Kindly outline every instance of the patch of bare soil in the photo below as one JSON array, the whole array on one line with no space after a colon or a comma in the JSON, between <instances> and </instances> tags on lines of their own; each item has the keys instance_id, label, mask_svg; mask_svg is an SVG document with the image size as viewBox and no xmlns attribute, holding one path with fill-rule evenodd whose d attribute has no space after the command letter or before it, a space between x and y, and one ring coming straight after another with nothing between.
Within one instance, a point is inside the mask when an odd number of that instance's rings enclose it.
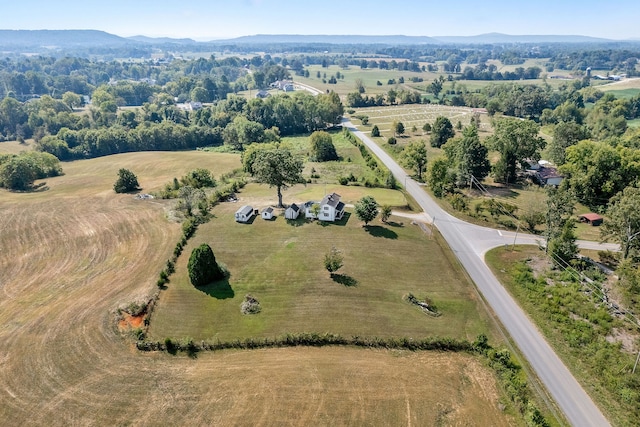
<instances>
[{"instance_id":1,"label":"patch of bare soil","mask_svg":"<svg viewBox=\"0 0 640 427\"><path fill-rule=\"evenodd\" d=\"M634 344L637 338L637 335L630 333L630 332L620 328L613 328L611 334L606 336L606 340L611 343L620 343L623 351L630 353L635 353L637 350Z\"/></svg>"},{"instance_id":2,"label":"patch of bare soil","mask_svg":"<svg viewBox=\"0 0 640 427\"><path fill-rule=\"evenodd\" d=\"M136 316L126 313L124 313L122 318L118 321L118 325L120 332L125 332L130 330L142 328L144 325L144 321L147 314L141 314Z\"/></svg>"},{"instance_id":3,"label":"patch of bare soil","mask_svg":"<svg viewBox=\"0 0 640 427\"><path fill-rule=\"evenodd\" d=\"M552 268L552 264L548 257L540 256L533 256L527 261L527 265L533 270L534 277L538 278L540 276L545 274Z\"/></svg>"}]
</instances>

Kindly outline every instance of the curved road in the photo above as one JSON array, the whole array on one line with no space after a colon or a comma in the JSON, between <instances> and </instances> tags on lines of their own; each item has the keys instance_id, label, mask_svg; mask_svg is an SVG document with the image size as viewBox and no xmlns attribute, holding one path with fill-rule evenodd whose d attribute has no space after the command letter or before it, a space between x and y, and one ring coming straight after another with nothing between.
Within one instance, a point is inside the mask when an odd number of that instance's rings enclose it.
<instances>
[{"instance_id":1,"label":"curved road","mask_svg":"<svg viewBox=\"0 0 640 427\"><path fill-rule=\"evenodd\" d=\"M492 273L484 261L484 253L494 247L513 243L515 235L467 223L446 213L385 151L364 134L356 129L350 121L343 119L343 126L348 128L356 136L386 165L400 183L405 183L406 189L432 220L508 332L569 421L573 426L606 426L611 425L572 375L525 313ZM517 234L516 243L527 244L535 243L541 237L522 234Z\"/></svg>"}]
</instances>

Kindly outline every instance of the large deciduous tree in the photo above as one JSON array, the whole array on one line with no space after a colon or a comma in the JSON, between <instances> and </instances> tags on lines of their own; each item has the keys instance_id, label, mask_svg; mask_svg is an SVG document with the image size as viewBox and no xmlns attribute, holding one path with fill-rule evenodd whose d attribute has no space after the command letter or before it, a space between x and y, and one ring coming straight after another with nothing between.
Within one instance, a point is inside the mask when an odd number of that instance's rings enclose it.
<instances>
[{"instance_id":1,"label":"large deciduous tree","mask_svg":"<svg viewBox=\"0 0 640 427\"><path fill-rule=\"evenodd\" d=\"M620 244L623 255L625 259L633 252L640 248L640 188L634 187L627 187L612 198L607 213L608 218L604 223L601 229L601 234L604 239L612 239Z\"/></svg>"},{"instance_id":2,"label":"large deciduous tree","mask_svg":"<svg viewBox=\"0 0 640 427\"><path fill-rule=\"evenodd\" d=\"M209 244L203 243L192 251L188 263L188 271L190 280L193 285L197 287L204 286L214 281L222 279L224 277L224 273L217 263L213 252Z\"/></svg>"},{"instance_id":3,"label":"large deciduous tree","mask_svg":"<svg viewBox=\"0 0 640 427\"><path fill-rule=\"evenodd\" d=\"M473 125L464 128L463 133L461 138L453 139L443 146L446 154L456 172L456 181L458 185L466 185L470 180L472 176L479 180L483 179L490 173L490 165L488 157L488 149L480 141L477 127Z\"/></svg>"},{"instance_id":4,"label":"large deciduous tree","mask_svg":"<svg viewBox=\"0 0 640 427\"><path fill-rule=\"evenodd\" d=\"M323 162L327 161L338 160L338 156L331 135L325 131L314 131L310 138L310 148L311 152L310 161Z\"/></svg>"},{"instance_id":5,"label":"large deciduous tree","mask_svg":"<svg viewBox=\"0 0 640 427\"><path fill-rule=\"evenodd\" d=\"M588 206L603 206L615 195L640 177L640 151L633 149L629 149L621 147L615 148L605 142L596 142L585 140L568 148L566 152L566 162L560 170L567 175L567 184L574 190L580 202Z\"/></svg>"},{"instance_id":6,"label":"large deciduous tree","mask_svg":"<svg viewBox=\"0 0 640 427\"><path fill-rule=\"evenodd\" d=\"M402 160L407 167L413 169L418 179L422 179L423 172L426 170L427 160L427 150L424 141L420 140L411 143L405 147L402 153Z\"/></svg>"},{"instance_id":7,"label":"large deciduous tree","mask_svg":"<svg viewBox=\"0 0 640 427\"><path fill-rule=\"evenodd\" d=\"M135 191L139 189L138 181L136 175L131 171L125 168L121 168L118 173L118 178L114 184L114 191L117 193L125 193Z\"/></svg>"},{"instance_id":8,"label":"large deciduous tree","mask_svg":"<svg viewBox=\"0 0 640 427\"><path fill-rule=\"evenodd\" d=\"M378 205L375 199L371 196L364 196L356 202L355 207L355 212L357 217L367 225L378 215Z\"/></svg>"},{"instance_id":9,"label":"large deciduous tree","mask_svg":"<svg viewBox=\"0 0 640 427\"><path fill-rule=\"evenodd\" d=\"M455 131L451 122L448 118L443 116L438 116L435 121L431 128L431 132L430 141L432 147L440 148L443 145L451 138L455 135Z\"/></svg>"},{"instance_id":10,"label":"large deciduous tree","mask_svg":"<svg viewBox=\"0 0 640 427\"><path fill-rule=\"evenodd\" d=\"M261 183L267 184L271 187L276 187L278 199L278 207L283 207L282 196L282 190L286 189L291 185L305 182L302 176L303 166L303 162L299 159L293 156L289 150L281 148L268 148L264 149L258 149L251 153L250 162L243 162L245 166L245 170L248 170L257 181Z\"/></svg>"},{"instance_id":11,"label":"large deciduous tree","mask_svg":"<svg viewBox=\"0 0 640 427\"><path fill-rule=\"evenodd\" d=\"M560 238L564 231L568 233L570 230L564 230L566 223L570 220L575 208L576 199L572 191L561 188L549 187L547 191L546 231L545 232L548 250L550 242Z\"/></svg>"},{"instance_id":12,"label":"large deciduous tree","mask_svg":"<svg viewBox=\"0 0 640 427\"><path fill-rule=\"evenodd\" d=\"M540 159L540 151L545 145L545 140L538 136L539 130L539 124L529 120L502 119L494 121L494 127L495 133L491 139L494 149L500 153L500 158L493 169L496 180L506 183L515 182L518 163L523 164L530 159L536 161Z\"/></svg>"},{"instance_id":13,"label":"large deciduous tree","mask_svg":"<svg viewBox=\"0 0 640 427\"><path fill-rule=\"evenodd\" d=\"M560 122L555 127L553 133L553 138L548 148L550 158L557 166L564 164L566 160L566 149L569 147L574 145L580 141L588 138L588 132L585 127L575 122Z\"/></svg>"}]
</instances>

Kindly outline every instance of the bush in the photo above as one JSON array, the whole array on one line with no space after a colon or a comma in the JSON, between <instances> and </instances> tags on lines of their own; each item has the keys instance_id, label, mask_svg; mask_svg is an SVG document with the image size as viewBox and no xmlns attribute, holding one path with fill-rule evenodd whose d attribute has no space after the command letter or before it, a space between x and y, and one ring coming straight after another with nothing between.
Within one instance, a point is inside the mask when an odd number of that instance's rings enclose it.
<instances>
[{"instance_id":1,"label":"bush","mask_svg":"<svg viewBox=\"0 0 640 427\"><path fill-rule=\"evenodd\" d=\"M261 306L258 300L254 297L249 294L247 294L241 306L241 313L247 315L254 314L258 314L261 310Z\"/></svg>"},{"instance_id":2,"label":"bush","mask_svg":"<svg viewBox=\"0 0 640 427\"><path fill-rule=\"evenodd\" d=\"M212 250L208 244L203 243L192 251L188 264L188 270L191 283L195 286L198 287L204 286L214 281L222 279L224 277L224 273L218 265Z\"/></svg>"},{"instance_id":3,"label":"bush","mask_svg":"<svg viewBox=\"0 0 640 427\"><path fill-rule=\"evenodd\" d=\"M387 141L388 144L390 145L394 145L398 142L397 141L395 137L389 137Z\"/></svg>"},{"instance_id":4,"label":"bush","mask_svg":"<svg viewBox=\"0 0 640 427\"><path fill-rule=\"evenodd\" d=\"M137 178L134 173L127 169L121 168L118 173L118 178L115 183L113 188L116 193L125 193L134 191L139 190L139 186Z\"/></svg>"}]
</instances>

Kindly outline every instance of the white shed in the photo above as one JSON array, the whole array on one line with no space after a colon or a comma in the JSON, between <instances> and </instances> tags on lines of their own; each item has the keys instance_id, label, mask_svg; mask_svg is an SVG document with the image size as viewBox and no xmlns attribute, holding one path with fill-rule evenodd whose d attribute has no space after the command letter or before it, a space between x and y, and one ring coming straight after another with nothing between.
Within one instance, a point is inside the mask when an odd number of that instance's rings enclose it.
<instances>
[{"instance_id":1,"label":"white shed","mask_svg":"<svg viewBox=\"0 0 640 427\"><path fill-rule=\"evenodd\" d=\"M268 207L264 209L263 208L261 215L263 219L268 220L272 219L274 211L272 207Z\"/></svg>"},{"instance_id":2,"label":"white shed","mask_svg":"<svg viewBox=\"0 0 640 427\"><path fill-rule=\"evenodd\" d=\"M238 222L245 223L249 221L254 214L255 213L253 207L246 205L245 205L236 211L235 216L235 220Z\"/></svg>"},{"instance_id":3,"label":"white shed","mask_svg":"<svg viewBox=\"0 0 640 427\"><path fill-rule=\"evenodd\" d=\"M294 203L285 210L285 218L290 220L297 219L300 213L300 207Z\"/></svg>"}]
</instances>

